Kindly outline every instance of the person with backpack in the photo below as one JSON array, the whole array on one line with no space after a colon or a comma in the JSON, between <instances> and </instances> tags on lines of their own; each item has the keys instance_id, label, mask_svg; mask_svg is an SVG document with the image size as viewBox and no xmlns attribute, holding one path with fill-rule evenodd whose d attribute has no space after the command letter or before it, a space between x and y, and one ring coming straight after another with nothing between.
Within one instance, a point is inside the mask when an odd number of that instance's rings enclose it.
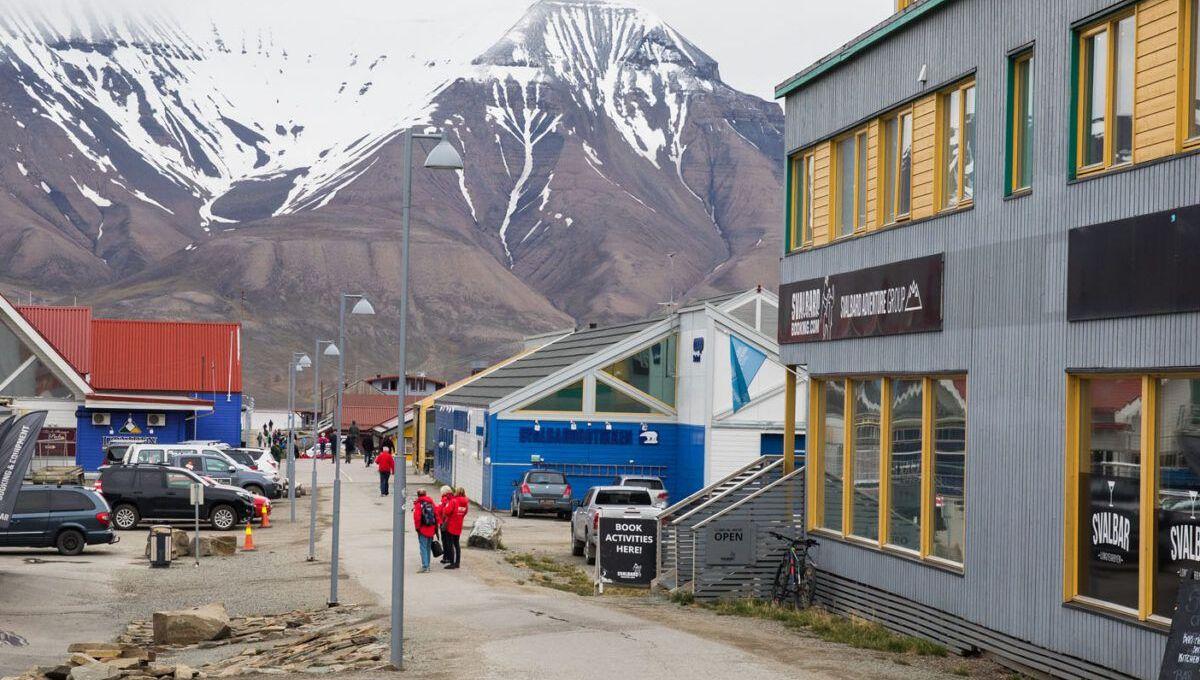
<instances>
[{"instance_id":1,"label":"person with backpack","mask_svg":"<svg viewBox=\"0 0 1200 680\"><path fill-rule=\"evenodd\" d=\"M376 462L380 478L380 492L382 496L389 496L389 484L390 478L394 471L395 463L389 449L385 447L377 459Z\"/></svg>"},{"instance_id":2,"label":"person with backpack","mask_svg":"<svg viewBox=\"0 0 1200 680\"><path fill-rule=\"evenodd\" d=\"M414 525L418 533L420 558L422 565L418 573L426 573L430 572L431 547L439 522L438 512L433 502L424 489L418 489L413 506L413 517ZM390 454L385 447L384 452L380 456L380 461L386 454L390 459Z\"/></svg>"},{"instance_id":3,"label":"person with backpack","mask_svg":"<svg viewBox=\"0 0 1200 680\"><path fill-rule=\"evenodd\" d=\"M447 513L444 518L447 541L445 545L445 551L450 557L449 563L445 565L446 569L460 569L461 553L460 539L469 506L465 491L461 486L455 490L455 494L447 504Z\"/></svg>"}]
</instances>

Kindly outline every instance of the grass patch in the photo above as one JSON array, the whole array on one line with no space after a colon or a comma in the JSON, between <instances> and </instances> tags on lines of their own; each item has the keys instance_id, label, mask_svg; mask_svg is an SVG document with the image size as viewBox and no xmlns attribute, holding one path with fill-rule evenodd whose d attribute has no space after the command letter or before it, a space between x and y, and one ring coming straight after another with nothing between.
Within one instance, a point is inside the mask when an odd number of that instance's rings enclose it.
<instances>
[{"instance_id":1,"label":"grass patch","mask_svg":"<svg viewBox=\"0 0 1200 680\"><path fill-rule=\"evenodd\" d=\"M533 572L530 579L532 583L582 596L590 596L594 594L594 588L591 576L577 566L564 564L551 558L530 553L510 553L505 558L509 564Z\"/></svg>"},{"instance_id":2,"label":"grass patch","mask_svg":"<svg viewBox=\"0 0 1200 680\"><path fill-rule=\"evenodd\" d=\"M945 648L929 641L893 633L879 624L855 618L844 618L817 608L794 610L755 600L734 600L701 605L721 615L736 616L777 621L790 628L807 631L824 640L848 645L856 648L921 656L945 657L948 653Z\"/></svg>"},{"instance_id":3,"label":"grass patch","mask_svg":"<svg viewBox=\"0 0 1200 680\"><path fill-rule=\"evenodd\" d=\"M681 606L688 606L695 603L694 593L680 589L675 591L671 591L669 595L669 600Z\"/></svg>"}]
</instances>

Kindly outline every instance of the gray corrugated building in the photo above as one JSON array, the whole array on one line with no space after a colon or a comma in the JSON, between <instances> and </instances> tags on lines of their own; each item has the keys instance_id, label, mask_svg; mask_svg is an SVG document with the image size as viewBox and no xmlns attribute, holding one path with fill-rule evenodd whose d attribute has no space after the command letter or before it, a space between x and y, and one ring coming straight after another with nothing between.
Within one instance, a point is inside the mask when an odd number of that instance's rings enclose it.
<instances>
[{"instance_id":1,"label":"gray corrugated building","mask_svg":"<svg viewBox=\"0 0 1200 680\"><path fill-rule=\"evenodd\" d=\"M821 536L822 597L834 606L961 649L986 649L1013 663L1066 677L1153 677L1159 672L1181 569L1200 569L1200 340L1200 51L1196 47L1199 0L919 0L778 86L786 108L787 190L786 249L781 265L780 337L782 361L809 369L809 530Z\"/></svg>"}]
</instances>

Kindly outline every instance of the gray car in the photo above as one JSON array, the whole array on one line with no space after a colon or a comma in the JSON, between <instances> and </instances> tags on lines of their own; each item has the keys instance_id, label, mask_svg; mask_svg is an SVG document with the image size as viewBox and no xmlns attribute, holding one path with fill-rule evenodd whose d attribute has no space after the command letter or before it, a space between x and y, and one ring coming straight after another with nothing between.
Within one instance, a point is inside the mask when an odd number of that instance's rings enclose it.
<instances>
[{"instance_id":1,"label":"gray car","mask_svg":"<svg viewBox=\"0 0 1200 680\"><path fill-rule=\"evenodd\" d=\"M78 486L26 485L19 489L10 524L7 529L0 529L0 547L56 548L60 554L72 556L81 553L87 545L116 543L119 539L112 530L109 506L103 496L90 489Z\"/></svg>"},{"instance_id":2,"label":"gray car","mask_svg":"<svg viewBox=\"0 0 1200 680\"><path fill-rule=\"evenodd\" d=\"M241 488L251 493L269 498L279 498L282 492L282 485L263 473L238 467L222 457L205 454L189 454L172 456L171 464L191 470L218 483Z\"/></svg>"},{"instance_id":3,"label":"gray car","mask_svg":"<svg viewBox=\"0 0 1200 680\"><path fill-rule=\"evenodd\" d=\"M521 479L515 481L510 508L511 516L522 517L529 513L552 513L565 520L570 518L572 507L571 488L564 474L556 471L540 470L531 470L524 473Z\"/></svg>"}]
</instances>

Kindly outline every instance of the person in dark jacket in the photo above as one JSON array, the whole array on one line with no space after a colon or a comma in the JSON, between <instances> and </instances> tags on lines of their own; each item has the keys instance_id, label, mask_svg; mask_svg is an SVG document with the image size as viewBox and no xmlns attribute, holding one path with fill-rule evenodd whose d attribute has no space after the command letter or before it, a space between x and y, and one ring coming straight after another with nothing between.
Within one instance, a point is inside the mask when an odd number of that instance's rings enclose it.
<instances>
[{"instance_id":1,"label":"person in dark jacket","mask_svg":"<svg viewBox=\"0 0 1200 680\"><path fill-rule=\"evenodd\" d=\"M363 441L364 459L366 466L370 466L375 458L373 437L368 437Z\"/></svg>"},{"instance_id":2,"label":"person in dark jacket","mask_svg":"<svg viewBox=\"0 0 1200 680\"><path fill-rule=\"evenodd\" d=\"M440 515L432 500L426 493L424 489L419 489L413 505L413 523L418 533L419 543L419 551L422 565L418 573L425 573L430 572L431 544L440 522ZM386 455L390 456L386 447L380 456L380 460ZM432 518L433 524L427 521Z\"/></svg>"},{"instance_id":3,"label":"person in dark jacket","mask_svg":"<svg viewBox=\"0 0 1200 680\"><path fill-rule=\"evenodd\" d=\"M461 553L460 537L469 505L464 489L460 486L446 505L444 520L448 541L445 547L446 552L452 555L450 563L445 565L446 569L460 569Z\"/></svg>"},{"instance_id":4,"label":"person in dark jacket","mask_svg":"<svg viewBox=\"0 0 1200 680\"><path fill-rule=\"evenodd\" d=\"M350 462L352 455L357 452L361 439L361 431L357 424L356 420L352 420L347 441L346 462Z\"/></svg>"},{"instance_id":5,"label":"person in dark jacket","mask_svg":"<svg viewBox=\"0 0 1200 680\"><path fill-rule=\"evenodd\" d=\"M454 498L454 492L451 487L444 485L440 488L440 500L438 504L439 511L443 516L443 521L439 528L440 539L443 546L448 546L450 543L449 535L445 527L445 521L446 515ZM441 564L452 564L452 556L447 549L443 554L441 558Z\"/></svg>"},{"instance_id":6,"label":"person in dark jacket","mask_svg":"<svg viewBox=\"0 0 1200 680\"><path fill-rule=\"evenodd\" d=\"M380 489L381 495L385 496L389 495L389 484L390 478L394 471L395 463L389 449L385 448L376 461L380 479Z\"/></svg>"},{"instance_id":7,"label":"person in dark jacket","mask_svg":"<svg viewBox=\"0 0 1200 680\"><path fill-rule=\"evenodd\" d=\"M345 463L350 463L352 455L355 450L355 445L352 438L349 434L344 437L343 443Z\"/></svg>"}]
</instances>

